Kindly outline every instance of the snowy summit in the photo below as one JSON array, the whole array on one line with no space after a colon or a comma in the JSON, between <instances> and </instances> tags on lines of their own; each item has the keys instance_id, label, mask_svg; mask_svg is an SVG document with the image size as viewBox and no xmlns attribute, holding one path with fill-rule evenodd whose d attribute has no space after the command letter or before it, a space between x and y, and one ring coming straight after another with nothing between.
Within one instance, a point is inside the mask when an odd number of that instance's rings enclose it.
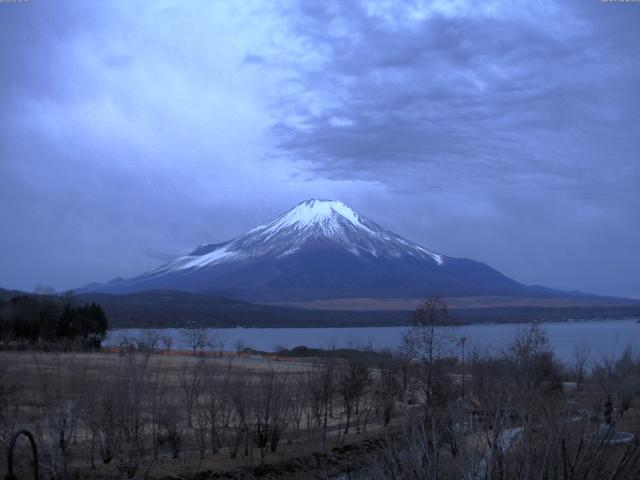
<instances>
[{"instance_id":1,"label":"snowy summit","mask_svg":"<svg viewBox=\"0 0 640 480\"><path fill-rule=\"evenodd\" d=\"M301 229L319 227L328 235L336 234L341 228L339 218L345 219L351 223L355 228L366 228L355 211L340 201L311 199L303 202L279 217L271 223L257 227L248 233L260 230L274 233L281 229L290 227L301 230Z\"/></svg>"},{"instance_id":2,"label":"snowy summit","mask_svg":"<svg viewBox=\"0 0 640 480\"><path fill-rule=\"evenodd\" d=\"M304 247L310 242L322 242L342 248L357 256L367 255L398 258L404 255L408 255L419 258L428 258L439 265L444 261L442 256L400 237L360 215L341 201L310 199L299 204L270 222L254 228L244 235L225 243L202 245L188 255L176 259L152 273L157 273L195 268L206 268L220 263L260 257L265 255L279 257L290 255Z\"/></svg>"}]
</instances>

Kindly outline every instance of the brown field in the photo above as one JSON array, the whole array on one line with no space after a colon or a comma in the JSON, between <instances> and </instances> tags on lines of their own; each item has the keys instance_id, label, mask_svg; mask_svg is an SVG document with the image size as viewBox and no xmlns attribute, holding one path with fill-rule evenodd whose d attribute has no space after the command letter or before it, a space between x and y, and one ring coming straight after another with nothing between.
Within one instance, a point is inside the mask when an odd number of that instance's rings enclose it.
<instances>
[{"instance_id":1,"label":"brown field","mask_svg":"<svg viewBox=\"0 0 640 480\"><path fill-rule=\"evenodd\" d=\"M233 353L194 355L184 352L143 351L132 349L95 353L0 352L0 447L5 450L11 431L27 426L38 438L42 478L66 479L290 479L328 479L342 472L360 471L364 478L397 479L458 479L488 466L503 470L502 479L523 478L522 469L546 468L557 472L570 467L587 480L630 477L610 475L611 471L640 475L640 443L619 446L595 445L580 440L606 420L604 402L610 398L616 431L640 433L640 359L628 357L591 376L572 365L562 370L548 362L548 352L518 343L506 358L472 355L464 366L452 361L429 363L356 354L343 358L290 359L273 356L248 356ZM22 441L17 456L17 470L26 476L29 459ZM517 428L528 433L515 437L502 455L500 438ZM0 458L0 474L7 469L4 453Z\"/></svg>"},{"instance_id":2,"label":"brown field","mask_svg":"<svg viewBox=\"0 0 640 480\"><path fill-rule=\"evenodd\" d=\"M519 297L497 296L481 296L477 297L448 297L447 302L450 309L481 308L526 307L551 307L555 308L568 307L615 306L629 305L639 302L631 300L608 298L558 297ZM284 305L316 310L370 311L371 310L406 311L413 311L424 299L417 298L403 299L355 298L344 298L342 299L334 299L284 303Z\"/></svg>"},{"instance_id":3,"label":"brown field","mask_svg":"<svg viewBox=\"0 0 640 480\"><path fill-rule=\"evenodd\" d=\"M214 454L209 443L202 445L196 437L201 433L195 419L206 410L205 397L221 387L222 378L228 375L227 394L243 396L233 401L238 408L252 409L251 416L276 415L278 408L286 408L287 423L291 423L291 397L300 396L307 377L314 368L314 360L280 359L273 357L252 357L230 353L193 356L184 351L168 354L112 351L101 353L66 353L10 352L0 353L3 384L19 386L18 392L7 409L15 412L16 427L27 426L40 440L41 455L54 457L60 435L64 436L67 444L64 455L65 469L84 478L120 478L123 460L115 458L106 465L101 461L91 438L97 434L91 428L91 416L100 416L100 402L115 398L115 403L124 402L117 408L124 409L121 429L131 428L126 416L136 417L141 426L138 440L120 439L119 447L126 457L126 449L143 449L135 462L138 473L143 472L145 478L182 477L202 471L222 472L252 470L257 466L287 464L294 460L298 462L313 451L339 451L345 445L366 440L381 430L380 419L369 418L365 425L361 414L353 415L351 431L345 435L343 416L336 407L323 427L315 425L308 408L298 414L299 425L289 426L275 452L260 446L256 439L241 438L239 452L231 459L238 418L230 418L219 438L221 444ZM153 411L155 400L177 413L173 423L181 438L179 449L173 452L165 437L171 433L160 407ZM253 401L282 402L272 412ZM257 430L264 426L248 418L241 421ZM233 405L217 406L231 417ZM278 387L281 392L271 392L257 399L269 387ZM211 428L211 419L203 418L201 427ZM154 432L158 437L157 454L153 454ZM54 471L50 458L45 464L45 471ZM4 454L0 459L0 473L6 468ZM193 419L186 420L187 409L193 409ZM276 382L270 384L273 374ZM294 471L291 478L298 478Z\"/></svg>"}]
</instances>

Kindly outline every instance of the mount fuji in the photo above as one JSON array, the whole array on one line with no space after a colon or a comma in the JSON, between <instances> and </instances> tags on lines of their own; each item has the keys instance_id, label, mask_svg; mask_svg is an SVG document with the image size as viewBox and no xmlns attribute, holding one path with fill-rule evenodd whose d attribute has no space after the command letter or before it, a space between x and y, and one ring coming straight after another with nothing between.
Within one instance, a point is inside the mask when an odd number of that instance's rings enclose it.
<instances>
[{"instance_id":1,"label":"mount fuji","mask_svg":"<svg viewBox=\"0 0 640 480\"><path fill-rule=\"evenodd\" d=\"M200 245L187 255L178 257L156 269L130 279L117 279L105 284L94 284L81 290L106 293L131 293L149 290L176 290L219 295L255 302L288 302L356 298L416 298L431 295L458 296L530 296L554 294L552 290L524 285L513 280L487 265L473 260L446 256L407 240L366 218L339 201L311 199L301 203L270 222L254 228L245 234L223 243Z\"/></svg>"}]
</instances>

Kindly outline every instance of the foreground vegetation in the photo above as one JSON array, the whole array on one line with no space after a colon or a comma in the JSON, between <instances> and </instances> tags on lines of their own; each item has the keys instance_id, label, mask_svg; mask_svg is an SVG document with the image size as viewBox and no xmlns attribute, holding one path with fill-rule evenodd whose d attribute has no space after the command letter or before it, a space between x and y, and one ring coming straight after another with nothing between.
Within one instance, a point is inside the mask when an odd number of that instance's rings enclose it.
<instances>
[{"instance_id":1,"label":"foreground vegetation","mask_svg":"<svg viewBox=\"0 0 640 480\"><path fill-rule=\"evenodd\" d=\"M588 349L578 348L572 365L559 365L542 330L535 324L523 331L504 352L490 353L469 349L450 324L445 303L433 298L416 311L400 352L384 354L352 351L318 357L246 357L242 351L204 354L202 332L193 331L193 351L180 355L153 339L137 345L128 342L114 353L5 352L0 359L0 442L5 446L14 430L25 425L37 435L43 478L61 479L78 478L328 478L342 472L354 478L399 479L617 479L640 476L640 358L630 350L615 359L598 358L592 369ZM609 443L616 431L636 433L635 441L623 444ZM613 425L603 437L587 437L602 424Z\"/></svg>"}]
</instances>

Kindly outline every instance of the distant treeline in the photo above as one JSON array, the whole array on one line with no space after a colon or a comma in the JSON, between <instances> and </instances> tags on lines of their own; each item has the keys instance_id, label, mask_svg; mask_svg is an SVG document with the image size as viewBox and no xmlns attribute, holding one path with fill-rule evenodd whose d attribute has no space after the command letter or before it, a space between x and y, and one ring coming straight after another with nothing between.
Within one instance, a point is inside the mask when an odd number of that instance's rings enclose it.
<instances>
[{"instance_id":1,"label":"distant treeline","mask_svg":"<svg viewBox=\"0 0 640 480\"><path fill-rule=\"evenodd\" d=\"M255 304L223 297L179 291L148 291L121 295L97 293L80 293L69 297L73 306L95 303L101 306L108 317L110 328L233 328L239 326L248 328L347 327L406 326L411 323L411 311L361 311L309 310L287 306ZM571 319L595 319L640 318L640 300L637 304L554 307L509 307L451 308L449 312L453 320L460 324L489 323L528 323L535 320L542 321L559 322ZM0 289L0 305L15 297L26 295L32 298L36 295ZM59 302L64 302L62 297L39 295L40 299L55 299Z\"/></svg>"},{"instance_id":2,"label":"distant treeline","mask_svg":"<svg viewBox=\"0 0 640 480\"><path fill-rule=\"evenodd\" d=\"M411 323L411 311L362 311L308 310L284 306L254 304L227 298L195 293L171 291L149 291L122 295L91 293L78 294L75 298L79 302L95 302L103 306L109 318L111 328L170 328L193 327L228 328L239 326L247 328L348 327L406 326ZM570 319L585 319L640 318L640 303L632 305L569 307L495 307L456 309L448 309L453 321L462 324L485 323L528 323L535 320L556 321L560 322Z\"/></svg>"},{"instance_id":3,"label":"distant treeline","mask_svg":"<svg viewBox=\"0 0 640 480\"><path fill-rule=\"evenodd\" d=\"M62 343L79 346L83 348L99 348L108 328L108 323L105 313L101 307L93 302L80 306L73 306L72 302L70 297L63 298L52 296L24 295L17 295L7 301L0 298L0 343L6 346L15 343L21 344L50 343Z\"/></svg>"}]
</instances>

